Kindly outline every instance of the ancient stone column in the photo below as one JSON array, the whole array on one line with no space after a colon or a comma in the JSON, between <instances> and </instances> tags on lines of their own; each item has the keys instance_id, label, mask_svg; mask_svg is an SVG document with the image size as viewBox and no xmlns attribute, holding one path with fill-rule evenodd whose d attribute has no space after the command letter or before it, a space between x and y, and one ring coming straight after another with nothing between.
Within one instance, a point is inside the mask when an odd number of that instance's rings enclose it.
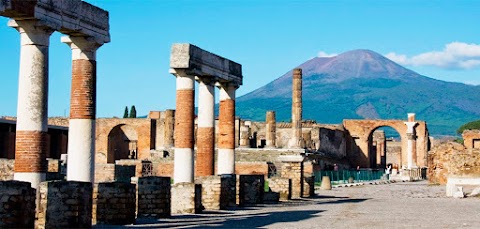
<instances>
[{"instance_id":1,"label":"ancient stone column","mask_svg":"<svg viewBox=\"0 0 480 229\"><path fill-rule=\"evenodd\" d=\"M175 116L175 110L165 110L164 115L165 113L164 122L164 147L166 148L170 148L174 146L174 136Z\"/></svg>"},{"instance_id":2,"label":"ancient stone column","mask_svg":"<svg viewBox=\"0 0 480 229\"><path fill-rule=\"evenodd\" d=\"M245 122L242 122L240 125L240 134L239 147L242 148L250 148L250 138L249 140L250 134L250 127L246 125L245 126Z\"/></svg>"},{"instance_id":3,"label":"ancient stone column","mask_svg":"<svg viewBox=\"0 0 480 229\"><path fill-rule=\"evenodd\" d=\"M229 84L221 84L220 87L219 131L218 148L218 158L217 163L218 167L217 172L219 174L234 174L235 172L235 105L235 92L236 88L235 85Z\"/></svg>"},{"instance_id":4,"label":"ancient stone column","mask_svg":"<svg viewBox=\"0 0 480 229\"><path fill-rule=\"evenodd\" d=\"M181 72L177 71L174 73L176 76L176 102L174 140L175 149L174 158L174 184L185 182L193 183L194 179L194 133L194 77Z\"/></svg>"},{"instance_id":5,"label":"ancient stone column","mask_svg":"<svg viewBox=\"0 0 480 229\"><path fill-rule=\"evenodd\" d=\"M301 124L302 118L302 69L298 68L293 69L292 92L292 131L293 133L290 145L291 148L303 148L302 139L302 122Z\"/></svg>"},{"instance_id":6,"label":"ancient stone column","mask_svg":"<svg viewBox=\"0 0 480 229\"><path fill-rule=\"evenodd\" d=\"M62 42L68 44L72 50L72 76L71 95L70 110L69 131L67 169L67 180L74 181L94 182L95 156L95 129L96 107L96 50L102 45L95 42L87 39L89 38L69 36L67 37L62 37Z\"/></svg>"},{"instance_id":7,"label":"ancient stone column","mask_svg":"<svg viewBox=\"0 0 480 229\"><path fill-rule=\"evenodd\" d=\"M276 146L276 124L275 111L267 111L266 116L266 148L275 148Z\"/></svg>"},{"instance_id":8,"label":"ancient stone column","mask_svg":"<svg viewBox=\"0 0 480 229\"><path fill-rule=\"evenodd\" d=\"M414 127L418 124L415 120L415 114L413 113L409 113L408 116L408 122L404 122L407 126L407 134L406 132L407 138L407 169L416 168L416 137Z\"/></svg>"},{"instance_id":9,"label":"ancient stone column","mask_svg":"<svg viewBox=\"0 0 480 229\"><path fill-rule=\"evenodd\" d=\"M14 178L16 180L30 182L33 188L37 188L40 182L45 181L46 178L47 166L46 156L47 152L47 133L48 129L47 125L48 105L48 58L49 38L53 31L33 20L24 20L20 21L10 20L8 25L16 29L20 34L20 60L17 114L17 122L16 126Z\"/></svg>"},{"instance_id":10,"label":"ancient stone column","mask_svg":"<svg viewBox=\"0 0 480 229\"><path fill-rule=\"evenodd\" d=\"M199 79L199 92L198 115L197 124L198 122L197 136L197 140L196 144L197 146L195 170L195 176L207 176L214 175L214 164L215 124L214 104L215 96L215 89L213 84L206 79Z\"/></svg>"}]
</instances>

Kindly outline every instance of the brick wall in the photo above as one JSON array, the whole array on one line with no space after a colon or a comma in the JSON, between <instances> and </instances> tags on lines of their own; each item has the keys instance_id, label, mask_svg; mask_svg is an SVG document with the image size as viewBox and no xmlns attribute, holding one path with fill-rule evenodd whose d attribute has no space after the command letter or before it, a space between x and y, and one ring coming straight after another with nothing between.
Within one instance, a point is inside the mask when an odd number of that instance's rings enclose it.
<instances>
[{"instance_id":1,"label":"brick wall","mask_svg":"<svg viewBox=\"0 0 480 229\"><path fill-rule=\"evenodd\" d=\"M88 182L64 181L50 181L40 183L38 193L39 191L39 198L36 213L37 220L35 223L35 228L90 228L92 224L92 184Z\"/></svg>"},{"instance_id":2,"label":"brick wall","mask_svg":"<svg viewBox=\"0 0 480 229\"><path fill-rule=\"evenodd\" d=\"M11 181L0 181L0 228L33 228L34 224L35 216L35 202L36 194L35 189L31 188L31 184L29 182Z\"/></svg>"},{"instance_id":3,"label":"brick wall","mask_svg":"<svg viewBox=\"0 0 480 229\"><path fill-rule=\"evenodd\" d=\"M134 184L117 182L112 182L110 183L101 183L95 184L93 191L93 209L92 218L94 224L103 224L120 225L131 224L135 222L136 198L136 187Z\"/></svg>"}]
</instances>

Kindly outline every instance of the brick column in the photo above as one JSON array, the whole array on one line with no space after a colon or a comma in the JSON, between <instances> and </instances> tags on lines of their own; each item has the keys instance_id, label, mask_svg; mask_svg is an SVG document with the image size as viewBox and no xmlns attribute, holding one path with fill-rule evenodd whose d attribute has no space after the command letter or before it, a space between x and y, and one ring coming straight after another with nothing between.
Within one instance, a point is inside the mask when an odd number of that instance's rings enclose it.
<instances>
[{"instance_id":1,"label":"brick column","mask_svg":"<svg viewBox=\"0 0 480 229\"><path fill-rule=\"evenodd\" d=\"M214 103L215 99L214 95L215 87L206 79L199 79L199 92L198 115L197 144L196 160L195 169L195 176L207 176L214 175L214 160L215 128Z\"/></svg>"},{"instance_id":2,"label":"brick column","mask_svg":"<svg viewBox=\"0 0 480 229\"><path fill-rule=\"evenodd\" d=\"M68 144L67 180L74 181L94 182L95 154L95 133L96 99L96 50L102 45L83 37L66 36L68 37L62 37L61 41L69 46L72 50L72 80L71 91L70 112Z\"/></svg>"},{"instance_id":3,"label":"brick column","mask_svg":"<svg viewBox=\"0 0 480 229\"><path fill-rule=\"evenodd\" d=\"M266 116L266 148L275 148L276 146L276 124L275 111L267 111Z\"/></svg>"},{"instance_id":4,"label":"brick column","mask_svg":"<svg viewBox=\"0 0 480 229\"><path fill-rule=\"evenodd\" d=\"M175 72L176 78L176 106L175 117L174 140L175 149L174 158L174 184L185 182L192 183L194 182L194 154L193 156L194 149L194 77L181 72Z\"/></svg>"},{"instance_id":5,"label":"brick column","mask_svg":"<svg viewBox=\"0 0 480 229\"><path fill-rule=\"evenodd\" d=\"M47 149L47 139L48 91L48 57L49 39L53 30L43 26L36 21L30 20L24 20L20 21L10 20L8 25L16 29L20 34L20 62L18 96L17 116L15 148L15 161L14 180L30 182L33 188L37 188L40 182L45 181L47 169L46 153Z\"/></svg>"},{"instance_id":6,"label":"brick column","mask_svg":"<svg viewBox=\"0 0 480 229\"><path fill-rule=\"evenodd\" d=\"M219 129L218 142L218 159L217 163L218 167L217 174L235 174L235 92L236 88L235 85L229 84L222 84L220 87Z\"/></svg>"},{"instance_id":7,"label":"brick column","mask_svg":"<svg viewBox=\"0 0 480 229\"><path fill-rule=\"evenodd\" d=\"M302 141L303 143L302 134L302 122L301 124L302 118L302 69L298 68L293 69L292 86L292 129L293 135L290 144L290 148L302 148L303 146Z\"/></svg>"},{"instance_id":8,"label":"brick column","mask_svg":"<svg viewBox=\"0 0 480 229\"><path fill-rule=\"evenodd\" d=\"M416 145L415 126L419 123L415 122L415 114L413 113L409 113L408 116L408 122L404 122L407 126L407 134L406 132L407 138L407 169L416 168Z\"/></svg>"}]
</instances>

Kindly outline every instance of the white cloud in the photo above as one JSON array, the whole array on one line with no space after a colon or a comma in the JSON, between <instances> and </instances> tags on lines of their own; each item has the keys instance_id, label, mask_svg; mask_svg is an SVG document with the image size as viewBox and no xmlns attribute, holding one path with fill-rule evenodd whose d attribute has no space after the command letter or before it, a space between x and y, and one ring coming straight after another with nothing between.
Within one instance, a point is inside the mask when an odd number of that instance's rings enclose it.
<instances>
[{"instance_id":1,"label":"white cloud","mask_svg":"<svg viewBox=\"0 0 480 229\"><path fill-rule=\"evenodd\" d=\"M471 69L480 67L480 45L476 44L470 44L459 42L453 42L446 45L442 51L433 51L419 54L411 57L407 57L406 55L391 52L385 55L388 58L398 63L403 65L418 66L434 66L442 68L451 69Z\"/></svg>"},{"instance_id":2,"label":"white cloud","mask_svg":"<svg viewBox=\"0 0 480 229\"><path fill-rule=\"evenodd\" d=\"M323 51L320 51L317 56L320 57L331 57L339 55L335 53L329 54Z\"/></svg>"}]
</instances>

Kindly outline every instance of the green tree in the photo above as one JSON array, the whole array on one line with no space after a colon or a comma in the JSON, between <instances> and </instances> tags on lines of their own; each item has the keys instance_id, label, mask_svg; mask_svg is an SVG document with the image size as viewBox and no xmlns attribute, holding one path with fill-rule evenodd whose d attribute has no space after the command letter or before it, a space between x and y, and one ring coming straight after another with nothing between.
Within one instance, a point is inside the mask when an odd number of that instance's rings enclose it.
<instances>
[{"instance_id":1,"label":"green tree","mask_svg":"<svg viewBox=\"0 0 480 229\"><path fill-rule=\"evenodd\" d=\"M128 110L128 106L126 106L124 112L123 118L128 118L129 116Z\"/></svg>"},{"instance_id":2,"label":"green tree","mask_svg":"<svg viewBox=\"0 0 480 229\"><path fill-rule=\"evenodd\" d=\"M469 122L461 126L460 127L457 131L458 134L462 134L464 130L467 130L480 129L480 120L476 120L476 121Z\"/></svg>"},{"instance_id":3,"label":"green tree","mask_svg":"<svg viewBox=\"0 0 480 229\"><path fill-rule=\"evenodd\" d=\"M129 118L136 118L137 117L135 105L134 105L131 107L130 114Z\"/></svg>"}]
</instances>

